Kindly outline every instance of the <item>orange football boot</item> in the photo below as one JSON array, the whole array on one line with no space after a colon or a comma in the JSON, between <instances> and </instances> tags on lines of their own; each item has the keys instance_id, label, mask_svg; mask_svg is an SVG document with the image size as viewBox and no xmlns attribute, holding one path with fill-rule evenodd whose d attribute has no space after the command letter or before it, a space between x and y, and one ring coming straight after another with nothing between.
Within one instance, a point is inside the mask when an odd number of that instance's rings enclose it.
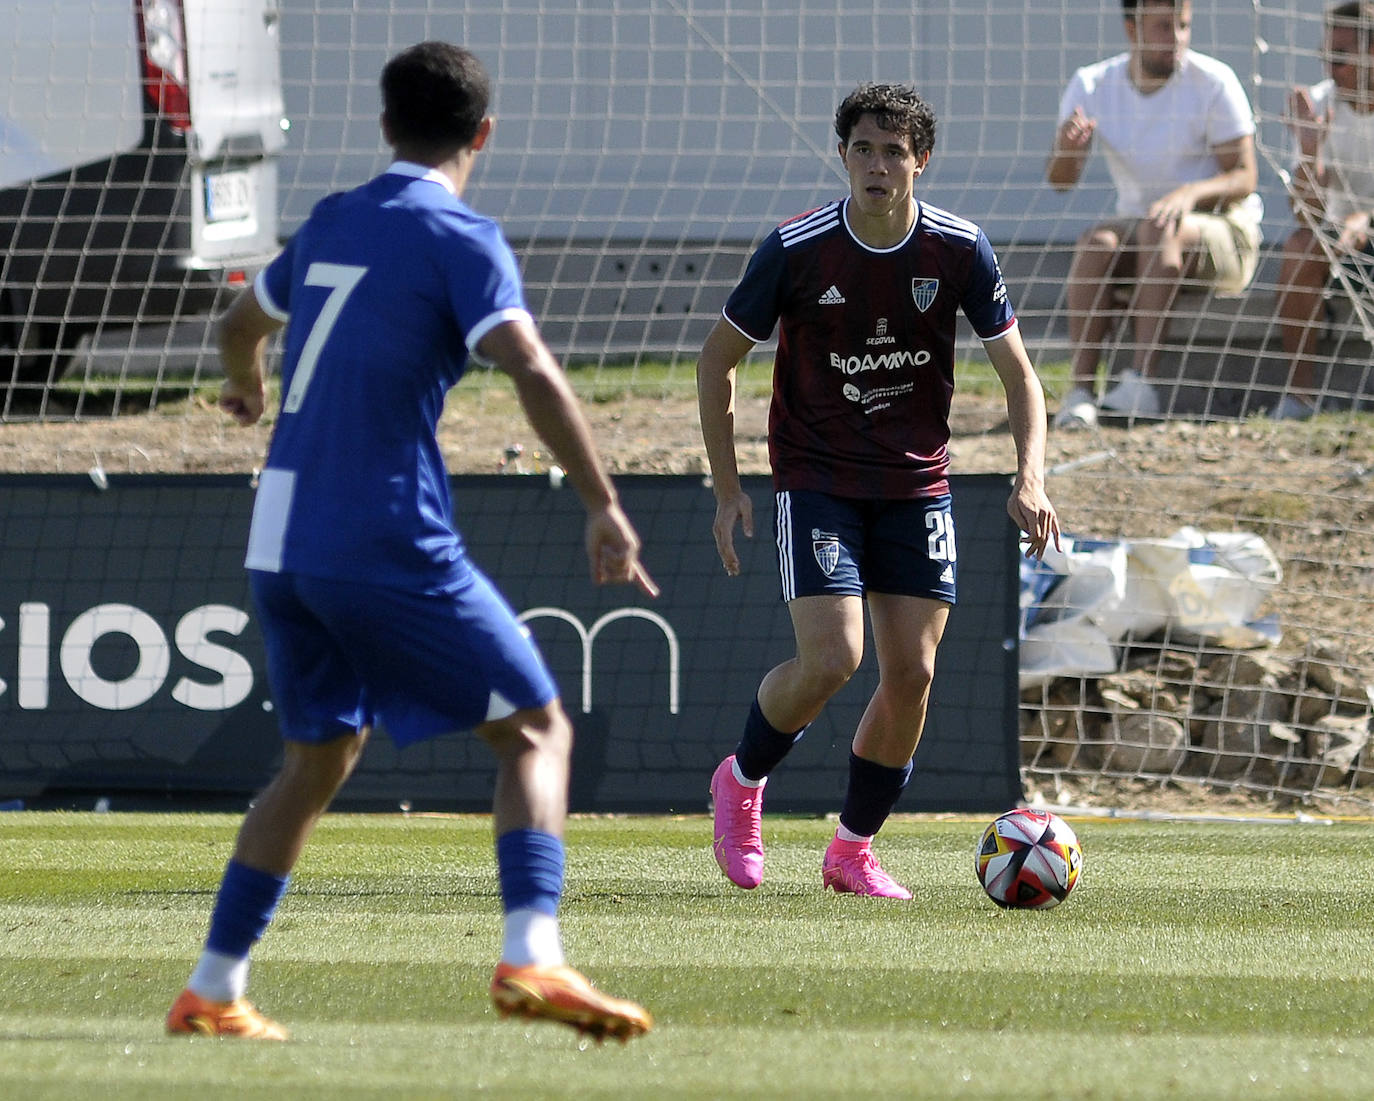
<instances>
[{"instance_id":1,"label":"orange football boot","mask_svg":"<svg viewBox=\"0 0 1374 1101\"><path fill-rule=\"evenodd\" d=\"M262 1014L243 997L230 1002L215 1002L203 998L186 988L176 1000L165 1021L168 1033L194 1033L245 1038L284 1041L288 1038L288 1033L279 1025Z\"/></svg>"},{"instance_id":2,"label":"orange football boot","mask_svg":"<svg viewBox=\"0 0 1374 1101\"><path fill-rule=\"evenodd\" d=\"M652 1016L636 1003L602 994L579 972L567 966L532 966L516 967L502 962L497 968L490 989L493 1002L502 1017L514 1014L533 1019L543 1019L565 1024L600 1041L609 1036L624 1042L649 1030L652 1026Z\"/></svg>"}]
</instances>

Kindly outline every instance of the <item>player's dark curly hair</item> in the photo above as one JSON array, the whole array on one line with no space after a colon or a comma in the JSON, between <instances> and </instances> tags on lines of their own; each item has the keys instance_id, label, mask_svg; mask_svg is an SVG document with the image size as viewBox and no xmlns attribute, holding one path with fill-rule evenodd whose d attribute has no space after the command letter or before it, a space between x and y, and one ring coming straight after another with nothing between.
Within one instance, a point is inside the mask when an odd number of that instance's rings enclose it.
<instances>
[{"instance_id":1,"label":"player's dark curly hair","mask_svg":"<svg viewBox=\"0 0 1374 1101\"><path fill-rule=\"evenodd\" d=\"M1122 0L1123 14L1125 18L1134 18L1138 8L1151 4L1167 4L1174 9L1179 6L1180 0Z\"/></svg>"},{"instance_id":2,"label":"player's dark curly hair","mask_svg":"<svg viewBox=\"0 0 1374 1101\"><path fill-rule=\"evenodd\" d=\"M1374 23L1374 5L1366 0L1347 0L1327 10L1328 25L1353 26L1367 33L1371 23Z\"/></svg>"},{"instance_id":3,"label":"player's dark curly hair","mask_svg":"<svg viewBox=\"0 0 1374 1101\"><path fill-rule=\"evenodd\" d=\"M442 157L472 143L487 112L490 99L490 81L484 66L472 52L444 41L425 41L400 52L385 65L380 78L383 108L391 139L394 144Z\"/></svg>"},{"instance_id":4,"label":"player's dark curly hair","mask_svg":"<svg viewBox=\"0 0 1374 1101\"><path fill-rule=\"evenodd\" d=\"M918 159L933 150L936 131L936 119L933 110L912 87L906 85L869 83L861 85L848 95L837 109L834 123L836 133L843 145L848 145L851 132L862 115L871 114L881 129L894 133L907 135L910 139L913 152Z\"/></svg>"}]
</instances>

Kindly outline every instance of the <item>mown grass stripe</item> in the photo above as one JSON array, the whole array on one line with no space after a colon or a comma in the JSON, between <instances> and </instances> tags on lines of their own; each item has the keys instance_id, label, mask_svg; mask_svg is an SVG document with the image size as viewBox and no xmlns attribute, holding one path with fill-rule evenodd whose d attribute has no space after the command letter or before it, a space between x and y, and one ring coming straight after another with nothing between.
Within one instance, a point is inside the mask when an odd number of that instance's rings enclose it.
<instances>
[{"instance_id":1,"label":"mown grass stripe","mask_svg":"<svg viewBox=\"0 0 1374 1101\"><path fill-rule=\"evenodd\" d=\"M161 1018L194 959L237 820L234 816L21 814L0 818L0 1097L183 1097L457 1097L474 1092L509 1097L790 1097L1251 1098L1256 1092L1328 1098L1366 1097L1374 1067L1374 892L1368 890L1374 837L1364 823L1279 829L1256 823L1079 822L1088 861L1082 887L1051 913L1001 913L980 895L970 855L982 820L895 819L880 838L886 865L914 888L911 905L824 894L815 867L831 824L808 818L767 820L768 880L754 893L731 889L710 859L705 817L575 820L563 924L570 957L605 988L641 999L657 1014L657 1030L626 1048L585 1049L565 1030L497 1020L485 993L500 936L488 821L343 815L323 822L274 926L255 954L251 995L295 1034L283 1048L165 1038Z\"/></svg>"}]
</instances>

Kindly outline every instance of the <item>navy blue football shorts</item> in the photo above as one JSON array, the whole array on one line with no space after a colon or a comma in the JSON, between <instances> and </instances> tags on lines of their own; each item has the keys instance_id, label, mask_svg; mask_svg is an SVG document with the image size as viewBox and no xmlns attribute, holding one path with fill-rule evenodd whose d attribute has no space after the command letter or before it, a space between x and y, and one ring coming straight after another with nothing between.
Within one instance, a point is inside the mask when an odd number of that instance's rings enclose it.
<instances>
[{"instance_id":1,"label":"navy blue football shorts","mask_svg":"<svg viewBox=\"0 0 1374 1101\"><path fill-rule=\"evenodd\" d=\"M777 492L774 522L784 602L802 596L829 594L862 596L868 592L921 597L956 603L956 548L950 496L896 500L864 500L843 498L813 491L798 490Z\"/></svg>"},{"instance_id":2,"label":"navy blue football shorts","mask_svg":"<svg viewBox=\"0 0 1374 1101\"><path fill-rule=\"evenodd\" d=\"M484 575L474 569L469 579L443 592L428 594L355 582L250 570L251 585L266 646L267 673L283 738L318 745L364 726L380 727L400 747L452 731L467 730L519 710L542 707L558 696L541 654L509 605Z\"/></svg>"}]
</instances>

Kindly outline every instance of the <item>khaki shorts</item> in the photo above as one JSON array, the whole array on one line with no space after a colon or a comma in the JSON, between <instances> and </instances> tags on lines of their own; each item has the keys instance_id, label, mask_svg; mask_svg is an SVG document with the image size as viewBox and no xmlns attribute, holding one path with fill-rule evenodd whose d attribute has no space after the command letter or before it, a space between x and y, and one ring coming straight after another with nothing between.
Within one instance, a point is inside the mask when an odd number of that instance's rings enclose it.
<instances>
[{"instance_id":1,"label":"khaki shorts","mask_svg":"<svg viewBox=\"0 0 1374 1101\"><path fill-rule=\"evenodd\" d=\"M1258 266L1261 241L1260 227L1242 208L1242 204L1236 204L1224 214L1194 212L1188 216L1200 229L1205 256L1197 278L1211 283L1216 293L1225 296L1238 296L1244 292L1254 277Z\"/></svg>"},{"instance_id":2,"label":"khaki shorts","mask_svg":"<svg viewBox=\"0 0 1374 1101\"><path fill-rule=\"evenodd\" d=\"M1240 204L1236 204L1225 213L1192 212L1187 217L1199 232L1201 253L1196 270L1186 277L1184 285L1200 289L1199 284L1208 286L1219 296L1238 296L1243 294L1255 276L1258 267L1261 243L1261 227ZM1137 219L1115 219L1103 224L1111 228L1123 243L1133 240Z\"/></svg>"}]
</instances>

